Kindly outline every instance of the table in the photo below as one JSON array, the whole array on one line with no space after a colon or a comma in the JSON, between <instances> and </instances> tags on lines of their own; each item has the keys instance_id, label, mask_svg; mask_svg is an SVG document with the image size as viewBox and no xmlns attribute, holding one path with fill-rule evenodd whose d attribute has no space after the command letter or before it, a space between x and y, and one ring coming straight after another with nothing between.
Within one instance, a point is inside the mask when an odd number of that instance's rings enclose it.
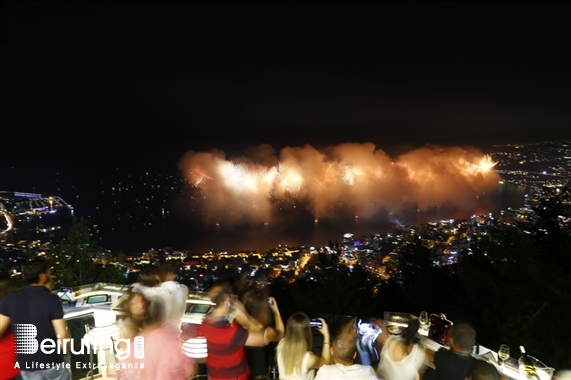
<instances>
[{"instance_id":1,"label":"table","mask_svg":"<svg viewBox=\"0 0 571 380\"><path fill-rule=\"evenodd\" d=\"M475 356L492 364L496 367L502 376L510 379L519 380L519 374L518 361L515 359L510 357L508 360L507 359L501 367L498 363L497 352L491 350L483 346L478 346L478 355Z\"/></svg>"},{"instance_id":2,"label":"table","mask_svg":"<svg viewBox=\"0 0 571 380\"><path fill-rule=\"evenodd\" d=\"M497 360L497 353L483 346L478 346L477 354L473 356L491 363L497 368L501 375L510 380L520 380L519 374L518 363L516 359L512 358L508 360L500 367ZM435 352L442 348L448 349L448 347L442 345L428 338L428 331L419 329L416 335L420 343L429 350ZM405 315L400 313L390 313L390 315L385 315L384 322L385 326L394 325L400 326L406 328L408 325L408 320L406 320ZM432 361L428 361L426 364L429 368L434 369L434 365ZM417 317L413 315L408 315L409 320Z\"/></svg>"}]
</instances>

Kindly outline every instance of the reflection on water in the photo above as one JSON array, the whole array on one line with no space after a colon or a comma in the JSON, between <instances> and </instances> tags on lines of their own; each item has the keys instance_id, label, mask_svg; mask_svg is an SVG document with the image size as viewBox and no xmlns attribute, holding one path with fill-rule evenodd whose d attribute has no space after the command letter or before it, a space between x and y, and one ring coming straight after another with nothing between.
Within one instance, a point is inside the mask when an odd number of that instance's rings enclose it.
<instances>
[{"instance_id":1,"label":"reflection on water","mask_svg":"<svg viewBox=\"0 0 571 380\"><path fill-rule=\"evenodd\" d=\"M306 212L298 212L295 216L256 226L225 226L223 222L216 226L204 227L179 220L173 221L173 225L167 228L174 247L185 247L196 253L213 250L235 252L241 250L253 250L264 252L279 245L293 247L307 244L318 246L341 240L345 233L353 233L355 237L387 232L392 224L404 224L419 225L424 222L446 219L459 219L468 218L474 214L492 213L496 215L502 210L509 208L518 208L524 205L525 195L531 191L526 188L508 184L498 184L497 188L482 195L461 209L440 208L424 212L414 211L394 213L386 212L378 215L372 220L364 220L353 215L340 216L335 220L320 219L317 223L314 216Z\"/></svg>"}]
</instances>

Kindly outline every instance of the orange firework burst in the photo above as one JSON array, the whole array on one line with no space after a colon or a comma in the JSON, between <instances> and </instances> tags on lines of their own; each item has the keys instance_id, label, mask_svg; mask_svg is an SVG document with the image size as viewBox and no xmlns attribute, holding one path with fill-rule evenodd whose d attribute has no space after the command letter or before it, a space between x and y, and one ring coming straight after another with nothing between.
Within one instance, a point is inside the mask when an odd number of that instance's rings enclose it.
<instances>
[{"instance_id":1,"label":"orange firework burst","mask_svg":"<svg viewBox=\"0 0 571 380\"><path fill-rule=\"evenodd\" d=\"M187 179L191 186L198 188L204 188L206 184L206 182L213 179L213 178L209 176L205 173L198 167L192 167L194 168L190 168L187 172Z\"/></svg>"},{"instance_id":2,"label":"orange firework burst","mask_svg":"<svg viewBox=\"0 0 571 380\"><path fill-rule=\"evenodd\" d=\"M238 220L267 221L271 219L272 208L278 203L295 197L307 204L316 219L336 214L336 207L341 204L351 205L353 215L359 215L362 220L375 214L376 210L386 208L394 210L413 204L422 209L446 204L461 205L498 183L499 175L492 169L496 164L490 157L474 149L436 147L430 146L410 151L395 158L390 157L370 143L358 144L344 144L321 151L307 145L302 148L283 148L279 156L268 157L256 152L251 156L229 160L220 151L189 153L182 158L180 166L190 184L204 193L204 213L215 218L229 218L229 212Z\"/></svg>"}]
</instances>

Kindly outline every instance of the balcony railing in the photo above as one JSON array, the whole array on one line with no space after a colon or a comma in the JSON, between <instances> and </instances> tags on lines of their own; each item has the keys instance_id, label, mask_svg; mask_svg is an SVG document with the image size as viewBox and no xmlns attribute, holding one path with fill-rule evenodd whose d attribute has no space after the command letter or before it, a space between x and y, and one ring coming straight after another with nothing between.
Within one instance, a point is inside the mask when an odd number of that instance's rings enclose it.
<instances>
[{"instance_id":1,"label":"balcony railing","mask_svg":"<svg viewBox=\"0 0 571 380\"><path fill-rule=\"evenodd\" d=\"M85 348L86 325L94 328L108 326L114 324L122 313L121 300L128 286L113 284L96 283L72 289L60 289L57 293L64 305L64 312L72 337L73 347L71 360L72 378L76 380L89 380L105 378L112 379L116 378L117 364L112 345L107 347L96 355ZM187 301L187 311L183 318L183 324L199 325L210 310L212 304L205 296L191 295ZM406 327L410 318L417 317L406 313L385 313L384 320L387 325ZM511 358L502 366L495 365L505 377L512 380L516 380L520 378L517 360ZM342 324L349 320L353 316L331 315L315 315L326 319L332 332L337 331ZM475 350L474 355L497 365L497 355L495 351L479 345ZM440 349L442 345L428 338L428 332L421 329L418 335L423 345L433 351ZM198 358L199 372L193 379L207 379L207 373L203 358ZM322 338L321 334L315 333L314 345L315 352L321 352ZM275 364L268 371L268 377L275 379L279 378ZM186 347L181 343L181 350L187 349L186 355L198 347ZM432 367L428 365L427 372L433 371Z\"/></svg>"}]
</instances>

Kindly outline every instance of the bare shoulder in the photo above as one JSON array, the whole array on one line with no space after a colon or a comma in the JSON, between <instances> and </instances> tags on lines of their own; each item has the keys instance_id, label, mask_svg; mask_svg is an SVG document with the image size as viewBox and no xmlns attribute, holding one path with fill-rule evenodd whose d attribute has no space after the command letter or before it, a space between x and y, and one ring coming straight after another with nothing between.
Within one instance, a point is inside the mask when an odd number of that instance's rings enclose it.
<instances>
[{"instance_id":1,"label":"bare shoulder","mask_svg":"<svg viewBox=\"0 0 571 380\"><path fill-rule=\"evenodd\" d=\"M309 357L307 363L307 369L315 369L320 367L322 358L312 352L309 352Z\"/></svg>"}]
</instances>

